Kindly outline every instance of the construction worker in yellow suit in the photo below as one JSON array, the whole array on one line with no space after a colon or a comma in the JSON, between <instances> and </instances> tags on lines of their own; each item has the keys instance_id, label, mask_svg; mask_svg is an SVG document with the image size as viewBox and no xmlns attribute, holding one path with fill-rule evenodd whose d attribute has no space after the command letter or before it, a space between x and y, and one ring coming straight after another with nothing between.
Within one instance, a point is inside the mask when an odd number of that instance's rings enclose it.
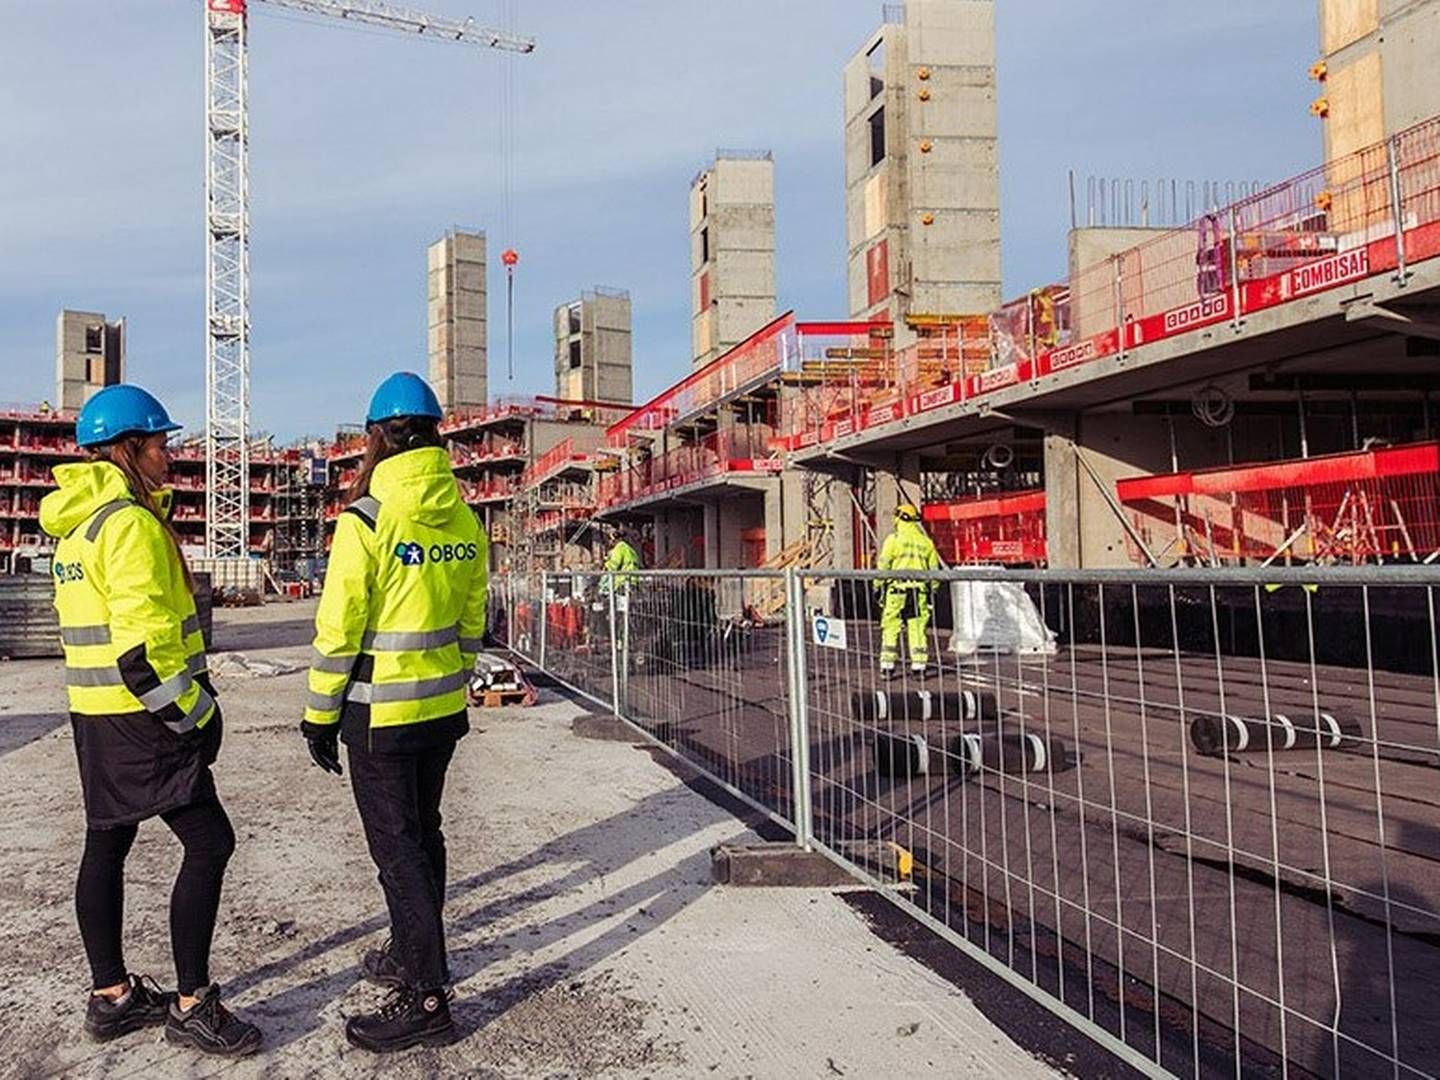
<instances>
[{"instance_id":1,"label":"construction worker in yellow suit","mask_svg":"<svg viewBox=\"0 0 1440 1080\"><path fill-rule=\"evenodd\" d=\"M604 563L604 569L607 575L601 582L601 593L609 593L613 586L627 591L636 576L633 572L641 568L641 561L635 547L630 541L628 535L622 533L617 535Z\"/></svg>"},{"instance_id":2,"label":"construction worker in yellow suit","mask_svg":"<svg viewBox=\"0 0 1440 1080\"><path fill-rule=\"evenodd\" d=\"M881 642L880 663L882 676L887 679L896 678L901 628L905 625L912 674L923 678L928 673L929 651L928 633L932 607L931 598L936 582L895 577L876 582L881 604ZM940 569L939 554L933 542L923 529L919 509L908 503L897 507L895 514L895 530L884 540L876 566L883 571L926 571Z\"/></svg>"}]
</instances>

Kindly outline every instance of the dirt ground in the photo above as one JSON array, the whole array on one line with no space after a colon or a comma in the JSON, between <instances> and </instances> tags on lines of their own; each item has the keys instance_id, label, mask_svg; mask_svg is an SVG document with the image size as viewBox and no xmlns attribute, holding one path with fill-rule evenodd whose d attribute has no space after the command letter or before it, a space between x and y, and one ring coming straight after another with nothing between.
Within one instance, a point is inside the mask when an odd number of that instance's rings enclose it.
<instances>
[{"instance_id":1,"label":"dirt ground","mask_svg":"<svg viewBox=\"0 0 1440 1080\"><path fill-rule=\"evenodd\" d=\"M581 740L569 728L580 707L550 694L535 708L477 711L451 771L445 804L451 880L447 916L460 1042L379 1059L347 1046L342 1031L345 1016L371 1007L383 994L358 979L357 957L384 937L387 919L345 779L312 768L297 731L305 676L220 678L227 740L215 773L240 842L227 881L211 967L229 1002L267 1034L262 1054L235 1065L170 1048L151 1030L102 1046L84 1042L80 1028L88 977L73 916L72 887L84 830L59 660L0 663L0 858L8 897L0 911L0 1077L254 1076L689 1077L1054 1076L1053 1072L1008 1039L959 990L871 935L860 916L829 890L735 890L709 884L709 850L717 843L749 837L744 825L629 743ZM180 849L159 821L145 824L129 861L126 939L128 964L173 986L165 908ZM216 650L305 663L312 607L297 604L217 614Z\"/></svg>"}]
</instances>

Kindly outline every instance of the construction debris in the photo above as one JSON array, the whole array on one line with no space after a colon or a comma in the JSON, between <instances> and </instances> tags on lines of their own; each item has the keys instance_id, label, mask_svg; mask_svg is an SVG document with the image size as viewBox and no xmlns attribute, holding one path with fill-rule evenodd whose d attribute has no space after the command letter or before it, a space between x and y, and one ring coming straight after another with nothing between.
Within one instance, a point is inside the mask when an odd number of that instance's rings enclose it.
<instances>
[{"instance_id":1,"label":"construction debris","mask_svg":"<svg viewBox=\"0 0 1440 1080\"><path fill-rule=\"evenodd\" d=\"M496 707L504 705L533 705L537 699L537 692L518 665L493 653L483 652L477 655L473 675L467 687L467 702L474 707Z\"/></svg>"}]
</instances>

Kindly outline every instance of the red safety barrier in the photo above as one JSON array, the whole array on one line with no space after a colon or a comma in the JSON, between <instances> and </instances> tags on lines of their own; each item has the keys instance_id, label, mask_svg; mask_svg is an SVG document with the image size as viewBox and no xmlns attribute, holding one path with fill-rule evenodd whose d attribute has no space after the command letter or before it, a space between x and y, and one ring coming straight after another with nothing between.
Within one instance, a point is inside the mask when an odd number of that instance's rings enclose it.
<instances>
[{"instance_id":1,"label":"red safety barrier","mask_svg":"<svg viewBox=\"0 0 1440 1080\"><path fill-rule=\"evenodd\" d=\"M982 370L974 370L967 356L948 381L938 382L905 365L903 352L858 375L848 371L802 392L778 443L786 449L801 449L1029 382L1115 354L1397 269L1402 255L1407 266L1440 255L1440 117L1435 117L1377 144L1245 198L1077 271L1070 281L1034 291L989 315Z\"/></svg>"},{"instance_id":2,"label":"red safety barrier","mask_svg":"<svg viewBox=\"0 0 1440 1080\"><path fill-rule=\"evenodd\" d=\"M588 454L575 450L573 438L565 438L540 456L521 473L520 488L528 490L551 478L571 466L585 463L588 459Z\"/></svg>"},{"instance_id":3,"label":"red safety barrier","mask_svg":"<svg viewBox=\"0 0 1440 1080\"><path fill-rule=\"evenodd\" d=\"M922 509L922 517L944 561L951 565L1000 564L1044 564L1047 558L1046 535L1046 496L1042 489L1002 495L928 504Z\"/></svg>"},{"instance_id":4,"label":"red safety barrier","mask_svg":"<svg viewBox=\"0 0 1440 1080\"><path fill-rule=\"evenodd\" d=\"M643 458L613 474L601 476L597 486L597 503L602 508L612 508L637 499L647 498L724 474L773 474L783 470L784 460L742 428L736 431L715 432L695 442L675 447L661 454Z\"/></svg>"},{"instance_id":5,"label":"red safety barrier","mask_svg":"<svg viewBox=\"0 0 1440 1080\"><path fill-rule=\"evenodd\" d=\"M795 323L793 312L786 312L704 367L665 390L612 425L607 432L607 444L616 448L626 446L631 433L662 430L680 417L693 414L719 401L729 394L779 373L791 348L787 343L793 338Z\"/></svg>"},{"instance_id":6,"label":"red safety barrier","mask_svg":"<svg viewBox=\"0 0 1440 1080\"><path fill-rule=\"evenodd\" d=\"M1213 563L1249 560L1360 563L1382 559L1422 559L1440 550L1440 442L1426 442L1345 454L1128 479L1117 482L1117 496L1129 513L1137 535L1157 558L1175 557ZM1139 562L1144 555L1132 544L1132 554Z\"/></svg>"}]
</instances>

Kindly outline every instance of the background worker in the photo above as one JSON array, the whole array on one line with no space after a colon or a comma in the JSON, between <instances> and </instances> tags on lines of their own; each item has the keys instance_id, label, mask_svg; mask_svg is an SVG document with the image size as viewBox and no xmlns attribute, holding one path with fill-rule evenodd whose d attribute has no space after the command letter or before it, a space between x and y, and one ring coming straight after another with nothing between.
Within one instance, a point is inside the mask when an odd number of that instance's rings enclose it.
<instances>
[{"instance_id":1,"label":"background worker","mask_svg":"<svg viewBox=\"0 0 1440 1080\"><path fill-rule=\"evenodd\" d=\"M345 1035L355 1045L378 1053L449 1042L455 1034L445 989L449 981L442 917L447 865L439 802L456 742L469 731L465 692L485 632L488 579L488 541L480 524L461 498L437 425L443 414L433 390L417 375L401 371L382 381L371 400L366 421L368 446L336 530L318 612L303 731L315 764L339 775L339 739L347 744L354 797L391 918L391 941L363 956L362 969L369 979L394 991L381 1010L349 1019Z\"/></svg>"},{"instance_id":2,"label":"background worker","mask_svg":"<svg viewBox=\"0 0 1440 1080\"><path fill-rule=\"evenodd\" d=\"M928 673L929 645L928 633L935 582L898 577L879 580L877 585L881 606L881 642L880 663L882 676L888 679L896 677L902 624L906 627L912 674L923 677ZM920 511L909 503L896 507L894 531L883 542L877 563L877 569L888 571L915 571L936 570L940 568L939 552L920 524Z\"/></svg>"},{"instance_id":3,"label":"background worker","mask_svg":"<svg viewBox=\"0 0 1440 1080\"><path fill-rule=\"evenodd\" d=\"M93 980L84 1029L101 1042L147 1026L165 1024L166 1040L211 1053L236 1057L259 1049L261 1032L224 1009L207 968L226 864L234 849L235 835L217 796L210 768L220 748L222 721L208 674L191 579L169 519L167 436L178 428L159 401L139 387L123 384L102 389L86 403L77 421L77 440L88 460L53 469L59 489L43 498L41 527L59 540L53 562L68 697L88 830L75 893L77 917ZM127 971L122 949L124 865L141 821L160 815L185 850L170 902L170 933L178 983L178 997Z\"/></svg>"},{"instance_id":4,"label":"background worker","mask_svg":"<svg viewBox=\"0 0 1440 1080\"><path fill-rule=\"evenodd\" d=\"M606 573L601 582L601 593L605 598L614 593L617 616L616 643L621 670L621 691L625 690L630 669L630 604L632 587L636 579L636 572L642 567L637 545L628 530L617 530L603 567Z\"/></svg>"},{"instance_id":5,"label":"background worker","mask_svg":"<svg viewBox=\"0 0 1440 1080\"><path fill-rule=\"evenodd\" d=\"M628 588L634 579L634 571L641 569L641 561L638 551L628 535L622 531L618 531L604 563L604 570L613 576L602 581L602 591L608 592L613 581L615 587Z\"/></svg>"}]
</instances>

